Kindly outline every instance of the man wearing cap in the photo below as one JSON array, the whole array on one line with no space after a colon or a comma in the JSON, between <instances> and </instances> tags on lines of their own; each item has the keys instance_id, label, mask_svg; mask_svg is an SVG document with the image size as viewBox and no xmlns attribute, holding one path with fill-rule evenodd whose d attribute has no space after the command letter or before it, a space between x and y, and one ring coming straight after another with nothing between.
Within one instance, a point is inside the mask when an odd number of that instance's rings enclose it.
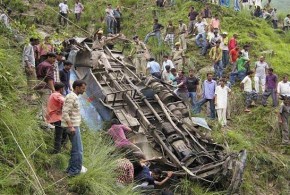
<instances>
[{"instance_id":1,"label":"man wearing cap","mask_svg":"<svg viewBox=\"0 0 290 195\"><path fill-rule=\"evenodd\" d=\"M179 20L179 29L178 27L179 31L179 41L181 45L181 47L185 52L187 48L187 46L186 42L185 37L187 33L187 27L185 23L183 23L183 20Z\"/></svg>"},{"instance_id":2,"label":"man wearing cap","mask_svg":"<svg viewBox=\"0 0 290 195\"><path fill-rule=\"evenodd\" d=\"M59 22L61 26L62 24L62 19L65 27L67 25L67 21L69 10L67 3L67 0L64 0L64 2L61 2L59 5L59 11L60 13L59 18Z\"/></svg>"},{"instance_id":3,"label":"man wearing cap","mask_svg":"<svg viewBox=\"0 0 290 195\"><path fill-rule=\"evenodd\" d=\"M91 57L92 65L93 69L96 69L99 65L104 65L105 69L109 71L113 70L104 52L103 48L108 41L111 41L119 37L121 35L118 35L108 38L104 36L103 35L103 31L104 30L100 29L95 33L94 39L95 37L92 48ZM101 63L101 64L99 62L100 59Z\"/></svg>"},{"instance_id":4,"label":"man wearing cap","mask_svg":"<svg viewBox=\"0 0 290 195\"><path fill-rule=\"evenodd\" d=\"M133 62L136 68L136 73L138 76L145 75L146 73L146 59L145 54L148 53L146 46L142 41L140 41L138 36L136 34L133 38L134 42L134 47L130 53L130 57L135 54L135 56L133 60Z\"/></svg>"},{"instance_id":5,"label":"man wearing cap","mask_svg":"<svg viewBox=\"0 0 290 195\"><path fill-rule=\"evenodd\" d=\"M160 24L158 23L158 19L155 18L154 21L153 27L153 31L148 33L145 38L144 43L147 44L149 37L154 36L158 39L158 44L160 47L161 43L161 31L164 27Z\"/></svg>"},{"instance_id":6,"label":"man wearing cap","mask_svg":"<svg viewBox=\"0 0 290 195\"><path fill-rule=\"evenodd\" d=\"M185 61L184 57L185 58L184 50L180 48L180 42L176 42L175 44L175 48L172 51L172 55L171 53L173 63L176 69L176 70L180 70L177 68L183 68L181 67L184 63Z\"/></svg>"},{"instance_id":7,"label":"man wearing cap","mask_svg":"<svg viewBox=\"0 0 290 195\"><path fill-rule=\"evenodd\" d=\"M222 50L222 63L224 68L226 68L227 64L228 66L229 60L229 56L228 41L227 32L222 32L221 37L221 42L220 47Z\"/></svg>"},{"instance_id":8,"label":"man wearing cap","mask_svg":"<svg viewBox=\"0 0 290 195\"><path fill-rule=\"evenodd\" d=\"M220 47L220 41L219 39L216 43L215 47L211 48L210 53L209 51L209 55L211 59L213 62L214 69L215 71L215 75L217 78L221 78L223 73L223 67L221 59L222 61L222 51Z\"/></svg>"}]
</instances>

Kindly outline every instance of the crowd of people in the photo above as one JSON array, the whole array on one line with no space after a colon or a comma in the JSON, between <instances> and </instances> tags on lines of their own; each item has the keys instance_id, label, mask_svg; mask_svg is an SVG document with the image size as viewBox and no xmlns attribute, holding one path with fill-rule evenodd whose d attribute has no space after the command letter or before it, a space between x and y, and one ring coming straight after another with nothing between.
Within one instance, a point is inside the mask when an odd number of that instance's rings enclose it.
<instances>
[{"instance_id":1,"label":"crowd of people","mask_svg":"<svg viewBox=\"0 0 290 195\"><path fill-rule=\"evenodd\" d=\"M221 32L221 23L218 16L212 14L209 4L206 4L205 8L198 12L191 6L188 15L188 28L183 20L179 20L178 27L175 27L172 21L168 21L168 25L165 27L159 23L158 19L154 19L153 30L146 35L144 42L139 39L138 34L133 37L133 48L129 57L134 56L133 63L136 67L136 74L141 77L149 74L153 77L172 87L177 96L189 104L193 113L200 113L202 106L209 101L209 119L215 119L217 114L218 121L223 127L227 126L227 120L230 114L230 100L229 95L236 82L240 82L240 88L245 97L245 112L251 112L250 107L257 102L259 95L262 99L261 104L267 107L267 99L271 95L273 107L277 107L279 98L285 101L280 105L279 120L283 127L282 140L283 144L289 144L289 126L288 119L290 111L289 97L290 93L290 83L287 75L283 76L283 80L279 82L278 78L274 71L265 60L263 55L254 63L254 70L251 70L250 45L241 46L238 42L239 37L238 33L234 33L229 39L228 32ZM78 96L84 93L86 89L86 82L77 79L71 86L70 81L70 72L73 62L67 60L64 52L55 52L54 44L51 44L50 37L46 37L43 41L35 38L30 38L30 43L25 46L23 53L23 65L28 81L29 91L36 90L41 94L42 100L43 116L46 122L54 125L55 129L54 153L60 152L68 136L72 144L71 155L67 171L71 177L87 170L82 164L82 147L80 126L81 118ZM168 172L165 178L161 177L162 173L159 169L150 170L146 162L157 159L146 159L141 150L127 139L124 132L132 130L114 119L108 132L112 137L118 148L129 148L138 159L137 163L140 168L139 173L132 176L132 165L126 159L120 160L120 171L124 173L117 179L121 185L132 181L132 177L136 177L143 181L142 187L150 185L162 185L172 176L172 172ZM120 23L111 4L108 4L105 13L108 34L117 34L113 36L103 36L103 30L99 29L93 37L94 41L92 48L92 62L101 61L107 70L113 71L108 61L104 55L103 47L113 40L121 36L119 33L121 28ZM208 58L212 63L214 73L208 72L204 81L197 77L195 70L189 69L186 75L186 62L187 42L186 37L190 35L195 36L195 42L200 51L200 55ZM163 55L162 66L150 55L146 45L149 38L155 36L160 44L164 40L172 51L169 55ZM66 1L60 3L60 22L67 24L66 18L69 11ZM76 0L75 18L79 21L83 6ZM162 40L160 31L165 28L166 38ZM33 94L29 94L29 100L34 101ZM176 35L179 41L174 43ZM226 74L226 69L231 70Z\"/></svg>"}]
</instances>

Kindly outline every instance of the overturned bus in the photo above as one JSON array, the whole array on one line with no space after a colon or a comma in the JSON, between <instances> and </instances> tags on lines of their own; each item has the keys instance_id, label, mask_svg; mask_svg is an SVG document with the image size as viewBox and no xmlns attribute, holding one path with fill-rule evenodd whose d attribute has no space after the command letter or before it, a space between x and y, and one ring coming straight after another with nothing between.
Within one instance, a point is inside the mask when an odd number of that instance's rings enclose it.
<instances>
[{"instance_id":1,"label":"overturned bus","mask_svg":"<svg viewBox=\"0 0 290 195\"><path fill-rule=\"evenodd\" d=\"M127 60L121 51L117 51L112 48L104 47L102 51L111 65L112 70L108 71L101 61L98 62L99 66L92 69L92 63L91 56L93 39L88 38L75 38L74 41L78 48L70 51L69 59L73 61L74 65L74 70L78 78L87 81L87 95L98 112L102 117L104 121L108 121L113 117L118 118L121 123L130 127L135 133L129 139L140 148L148 159L158 156L163 157L157 161L160 166L173 171L179 177L185 177L197 180L208 186L226 190L230 194L238 193L241 183L246 160L246 151L241 151L237 153L227 152L223 146L204 136L201 132L200 127L193 123L187 104L178 97L169 86L154 78L148 77L141 79L135 75L135 66Z\"/></svg>"}]
</instances>

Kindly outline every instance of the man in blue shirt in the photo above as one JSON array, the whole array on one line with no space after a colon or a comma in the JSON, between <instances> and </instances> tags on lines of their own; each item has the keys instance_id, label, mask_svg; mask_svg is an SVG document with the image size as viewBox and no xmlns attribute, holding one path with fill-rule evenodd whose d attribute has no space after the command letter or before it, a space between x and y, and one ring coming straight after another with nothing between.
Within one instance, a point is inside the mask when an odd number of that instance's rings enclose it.
<instances>
[{"instance_id":1,"label":"man in blue shirt","mask_svg":"<svg viewBox=\"0 0 290 195\"><path fill-rule=\"evenodd\" d=\"M149 70L151 75L159 79L161 79L161 71L160 64L156 62L154 58L150 58L148 63L147 64L147 70Z\"/></svg>"},{"instance_id":2,"label":"man in blue shirt","mask_svg":"<svg viewBox=\"0 0 290 195\"><path fill-rule=\"evenodd\" d=\"M161 31L164 27L160 24L158 23L158 19L154 19L153 30L153 31L148 33L145 38L144 43L147 44L149 37L153 36L157 37L158 41L158 44L160 47L161 43Z\"/></svg>"},{"instance_id":3,"label":"man in blue shirt","mask_svg":"<svg viewBox=\"0 0 290 195\"><path fill-rule=\"evenodd\" d=\"M203 96L201 100L196 103L194 110L195 113L200 113L201 109L201 106L207 102L210 102L210 110L211 114L210 115L210 119L214 119L215 117L215 104L214 106L215 91L217 84L212 78L213 77L212 73L208 73L207 76L207 80L204 81L203 86Z\"/></svg>"}]
</instances>

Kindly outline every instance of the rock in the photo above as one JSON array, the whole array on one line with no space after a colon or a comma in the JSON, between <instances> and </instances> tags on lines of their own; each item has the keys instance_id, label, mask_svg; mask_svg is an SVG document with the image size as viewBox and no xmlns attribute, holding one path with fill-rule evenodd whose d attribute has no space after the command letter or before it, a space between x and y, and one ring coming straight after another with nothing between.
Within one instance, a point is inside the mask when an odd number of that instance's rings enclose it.
<instances>
[{"instance_id":1,"label":"rock","mask_svg":"<svg viewBox=\"0 0 290 195\"><path fill-rule=\"evenodd\" d=\"M205 74L209 72L214 73L214 69L213 66L207 66L199 70L200 75L201 74Z\"/></svg>"}]
</instances>

